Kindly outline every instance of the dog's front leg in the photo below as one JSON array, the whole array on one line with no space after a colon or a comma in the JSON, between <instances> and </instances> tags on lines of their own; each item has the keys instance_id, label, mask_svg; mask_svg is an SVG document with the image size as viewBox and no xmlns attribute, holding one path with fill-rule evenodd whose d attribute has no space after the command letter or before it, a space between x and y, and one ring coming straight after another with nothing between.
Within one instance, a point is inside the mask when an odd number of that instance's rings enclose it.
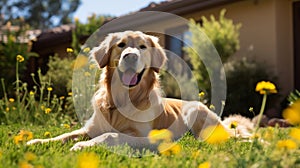
<instances>
[{"instance_id":1,"label":"dog's front leg","mask_svg":"<svg viewBox=\"0 0 300 168\"><path fill-rule=\"evenodd\" d=\"M79 150L80 150L86 147L94 146L100 144L105 144L109 146L113 146L122 145L126 144L134 148L139 149L145 148L145 147L150 149L153 148L153 145L151 145L148 138L146 137L136 137L121 133L105 133L88 141L84 141L76 143L70 150L72 151Z\"/></svg>"},{"instance_id":2,"label":"dog's front leg","mask_svg":"<svg viewBox=\"0 0 300 168\"><path fill-rule=\"evenodd\" d=\"M89 138L85 130L83 128L81 129L80 129L73 131L72 132L63 134L53 138L43 139L34 139L27 142L27 145L37 144L40 143L44 143L52 141L62 141L64 143L69 140L75 140L79 138L77 137L80 137Z\"/></svg>"}]
</instances>

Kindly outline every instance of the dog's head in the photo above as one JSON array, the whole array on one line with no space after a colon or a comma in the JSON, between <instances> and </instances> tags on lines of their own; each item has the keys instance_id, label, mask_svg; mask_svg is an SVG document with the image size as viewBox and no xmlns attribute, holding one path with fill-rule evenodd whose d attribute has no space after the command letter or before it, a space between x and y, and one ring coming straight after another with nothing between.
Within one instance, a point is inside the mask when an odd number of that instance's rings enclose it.
<instances>
[{"instance_id":1,"label":"dog's head","mask_svg":"<svg viewBox=\"0 0 300 168\"><path fill-rule=\"evenodd\" d=\"M166 56L165 53L161 47L158 42L158 38L153 36L147 35L141 32L137 31L126 31L124 32L112 33L108 35L100 45L100 46L94 48L92 51L93 56L100 68L108 67L117 69L118 75L123 85L130 88L135 86L139 84L143 77L145 73L152 69L155 72L159 72L159 70L164 64L166 60Z\"/></svg>"}]
</instances>

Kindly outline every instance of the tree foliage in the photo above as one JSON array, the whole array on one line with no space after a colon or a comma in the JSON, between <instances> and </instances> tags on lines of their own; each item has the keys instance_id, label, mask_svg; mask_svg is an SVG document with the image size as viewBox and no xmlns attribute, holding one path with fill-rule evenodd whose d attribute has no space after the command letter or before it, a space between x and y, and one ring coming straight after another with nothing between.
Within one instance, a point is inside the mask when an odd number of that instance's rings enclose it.
<instances>
[{"instance_id":1,"label":"tree foliage","mask_svg":"<svg viewBox=\"0 0 300 168\"><path fill-rule=\"evenodd\" d=\"M30 24L31 27L40 29L44 29L50 27L57 26L57 25L70 22L70 18L76 10L80 4L80 0L44 0L40 1L32 0L16 0L12 1L6 0L0 0L0 13L3 15L2 18L5 22L9 20L14 20L18 18L24 18L26 23Z\"/></svg>"},{"instance_id":2,"label":"tree foliage","mask_svg":"<svg viewBox=\"0 0 300 168\"><path fill-rule=\"evenodd\" d=\"M185 48L185 50L191 58L191 63L193 67L193 71L196 79L201 89L209 94L210 88L210 81L209 74L215 73L220 74L221 67L216 62L213 56L218 54L223 63L227 61L229 57L233 55L239 48L239 30L242 24L234 24L232 20L225 18L225 14L226 10L221 10L218 21L212 14L209 21L204 15L202 18L202 25L201 25L193 20L190 21L189 26L189 30L191 33L190 40L193 46ZM199 58L200 55L201 61Z\"/></svg>"}]
</instances>

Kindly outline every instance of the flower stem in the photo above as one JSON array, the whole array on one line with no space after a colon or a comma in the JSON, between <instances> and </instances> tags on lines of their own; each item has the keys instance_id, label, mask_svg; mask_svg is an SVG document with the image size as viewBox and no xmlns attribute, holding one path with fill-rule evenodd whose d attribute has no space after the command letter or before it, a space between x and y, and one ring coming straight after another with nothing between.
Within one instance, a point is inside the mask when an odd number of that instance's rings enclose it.
<instances>
[{"instance_id":1,"label":"flower stem","mask_svg":"<svg viewBox=\"0 0 300 168\"><path fill-rule=\"evenodd\" d=\"M20 108L20 85L19 74L18 70L19 72L19 61L17 61L16 64L16 90L17 104L17 110L19 113L21 109Z\"/></svg>"},{"instance_id":2,"label":"flower stem","mask_svg":"<svg viewBox=\"0 0 300 168\"><path fill-rule=\"evenodd\" d=\"M266 103L267 98L267 94L264 94L261 107L258 117L258 118L254 132L255 135L257 132L262 118Z\"/></svg>"}]
</instances>

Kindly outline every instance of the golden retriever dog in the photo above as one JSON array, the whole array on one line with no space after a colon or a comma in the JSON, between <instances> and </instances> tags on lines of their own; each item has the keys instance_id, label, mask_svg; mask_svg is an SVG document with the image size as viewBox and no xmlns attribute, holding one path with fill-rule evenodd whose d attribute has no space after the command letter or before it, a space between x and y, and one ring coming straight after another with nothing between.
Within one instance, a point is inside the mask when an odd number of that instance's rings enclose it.
<instances>
[{"instance_id":1,"label":"golden retriever dog","mask_svg":"<svg viewBox=\"0 0 300 168\"><path fill-rule=\"evenodd\" d=\"M228 125L225 125L216 114L208 109L205 105L198 101L186 101L177 99L163 98L161 92L158 73L167 60L165 52L159 44L157 38L138 31L126 31L109 34L99 46L94 48L91 52L91 56L102 69L102 73L100 79L100 89L93 95L92 102L94 112L83 128L53 138L45 139L33 139L26 144L31 144L42 143L52 141L60 141L75 140L82 136L89 138L89 140L76 143L70 150L78 150L87 147L103 143L111 146L116 145L127 144L135 148L151 147L147 134L154 129L167 129L173 133L173 140L179 139L186 131L190 131L197 139L202 129L212 125L220 125L230 132Z\"/></svg>"}]
</instances>

